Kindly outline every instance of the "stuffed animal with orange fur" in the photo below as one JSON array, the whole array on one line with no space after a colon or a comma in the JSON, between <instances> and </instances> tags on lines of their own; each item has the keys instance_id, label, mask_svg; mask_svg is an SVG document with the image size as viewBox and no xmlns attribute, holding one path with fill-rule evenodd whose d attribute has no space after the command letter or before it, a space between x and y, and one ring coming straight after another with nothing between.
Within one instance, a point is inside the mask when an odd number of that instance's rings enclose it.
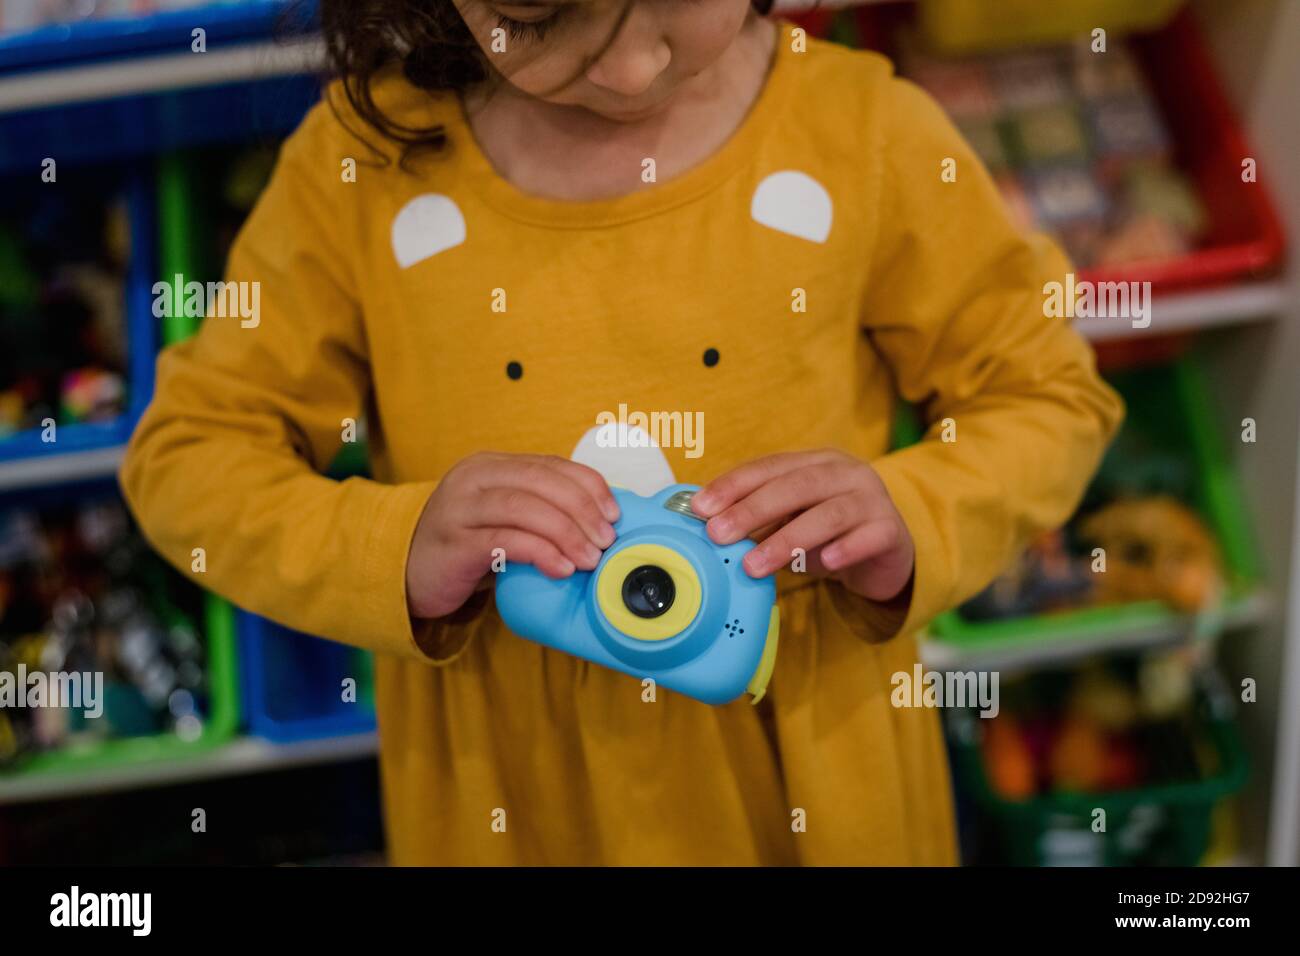
<instances>
[{"instance_id":1,"label":"stuffed animal with orange fur","mask_svg":"<svg viewBox=\"0 0 1300 956\"><path fill-rule=\"evenodd\" d=\"M1217 543L1198 515L1170 496L1120 499L1089 516L1078 528L1083 539L1105 550L1105 572L1095 575L1094 601L1107 604L1157 599L1184 613L1200 611L1217 599L1223 585L1223 563Z\"/></svg>"}]
</instances>

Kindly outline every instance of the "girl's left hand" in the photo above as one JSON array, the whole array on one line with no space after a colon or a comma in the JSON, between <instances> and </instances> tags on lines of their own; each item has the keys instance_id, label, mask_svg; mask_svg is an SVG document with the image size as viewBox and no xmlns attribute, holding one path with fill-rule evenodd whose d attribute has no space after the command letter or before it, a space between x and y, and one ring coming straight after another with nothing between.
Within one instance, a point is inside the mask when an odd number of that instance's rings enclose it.
<instances>
[{"instance_id":1,"label":"girl's left hand","mask_svg":"<svg viewBox=\"0 0 1300 956\"><path fill-rule=\"evenodd\" d=\"M912 536L873 467L838 450L826 450L776 454L749 462L715 479L694 496L692 506L697 514L708 519L709 537L718 544L730 544L752 535L763 540L743 558L746 572L752 577L763 577L792 562L794 548L804 549L809 574L828 574L859 596L882 603L900 595L912 577L915 554Z\"/></svg>"}]
</instances>

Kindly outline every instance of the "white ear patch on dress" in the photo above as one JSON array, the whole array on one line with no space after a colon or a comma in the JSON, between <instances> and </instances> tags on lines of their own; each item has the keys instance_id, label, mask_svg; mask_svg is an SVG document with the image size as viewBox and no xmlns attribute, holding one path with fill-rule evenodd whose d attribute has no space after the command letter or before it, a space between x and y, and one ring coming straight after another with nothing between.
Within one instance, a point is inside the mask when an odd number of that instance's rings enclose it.
<instances>
[{"instance_id":1,"label":"white ear patch on dress","mask_svg":"<svg viewBox=\"0 0 1300 956\"><path fill-rule=\"evenodd\" d=\"M401 268L407 268L438 253L462 244L466 238L466 224L460 209L452 199L443 194L429 193L416 196L405 204L394 219L391 231L391 240L396 260Z\"/></svg>"},{"instance_id":2,"label":"white ear patch on dress","mask_svg":"<svg viewBox=\"0 0 1300 956\"><path fill-rule=\"evenodd\" d=\"M751 200L751 216L757 222L775 230L818 243L825 243L831 229L833 208L829 193L821 184L804 172L785 170L767 176L757 187Z\"/></svg>"},{"instance_id":3,"label":"white ear patch on dress","mask_svg":"<svg viewBox=\"0 0 1300 956\"><path fill-rule=\"evenodd\" d=\"M663 453L647 432L636 426L612 423L591 428L580 439L570 457L574 461L588 466L599 472L610 486L623 488L642 496L650 496L676 482L671 467Z\"/></svg>"}]
</instances>

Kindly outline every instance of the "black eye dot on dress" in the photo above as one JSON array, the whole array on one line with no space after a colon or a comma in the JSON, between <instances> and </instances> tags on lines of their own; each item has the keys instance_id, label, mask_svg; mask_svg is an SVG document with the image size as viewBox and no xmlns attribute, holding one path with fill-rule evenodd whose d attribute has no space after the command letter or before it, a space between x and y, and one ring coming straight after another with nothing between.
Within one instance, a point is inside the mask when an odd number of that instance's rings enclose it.
<instances>
[{"instance_id":1,"label":"black eye dot on dress","mask_svg":"<svg viewBox=\"0 0 1300 956\"><path fill-rule=\"evenodd\" d=\"M703 361L706 367L713 367L718 364L720 357L718 350L714 348L709 348L704 352Z\"/></svg>"},{"instance_id":2,"label":"black eye dot on dress","mask_svg":"<svg viewBox=\"0 0 1300 956\"><path fill-rule=\"evenodd\" d=\"M523 373L522 365L516 361L510 361L506 368L506 373L511 380L517 380L521 378Z\"/></svg>"}]
</instances>

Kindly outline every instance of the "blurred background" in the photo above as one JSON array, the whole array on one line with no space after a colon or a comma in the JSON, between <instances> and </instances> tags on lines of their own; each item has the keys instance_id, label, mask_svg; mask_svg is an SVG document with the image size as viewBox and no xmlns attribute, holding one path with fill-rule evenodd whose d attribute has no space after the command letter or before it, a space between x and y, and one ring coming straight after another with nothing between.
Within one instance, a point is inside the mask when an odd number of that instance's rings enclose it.
<instances>
[{"instance_id":1,"label":"blurred background","mask_svg":"<svg viewBox=\"0 0 1300 956\"><path fill-rule=\"evenodd\" d=\"M923 645L927 667L954 672L997 670L1002 682L998 717L945 710L964 861L1029 865L1296 864L1300 854L1300 276L1285 238L1300 228L1300 0L883 0L830 7L792 0L776 7L814 36L883 51L938 99L980 154L1020 223L1052 232L1076 260L1079 280L1151 282L1150 325L1137 328L1129 317L1076 319L1129 404L1129 418L1074 520L1039 541L984 594L934 623ZM219 279L230 242L265 184L281 141L318 97L323 57L311 5L264 0L0 0L0 673L95 671L106 675L102 718L71 708L0 707L0 862L383 863L369 656L275 626L198 589L149 551L124 509L114 480L126 440L151 394L157 349L192 333L203 317L153 314L155 284ZM365 446L353 446L333 467L339 475L365 472ZM898 442L915 436L915 419L902 415ZM340 684L356 679L356 700L340 700Z\"/></svg>"}]
</instances>

